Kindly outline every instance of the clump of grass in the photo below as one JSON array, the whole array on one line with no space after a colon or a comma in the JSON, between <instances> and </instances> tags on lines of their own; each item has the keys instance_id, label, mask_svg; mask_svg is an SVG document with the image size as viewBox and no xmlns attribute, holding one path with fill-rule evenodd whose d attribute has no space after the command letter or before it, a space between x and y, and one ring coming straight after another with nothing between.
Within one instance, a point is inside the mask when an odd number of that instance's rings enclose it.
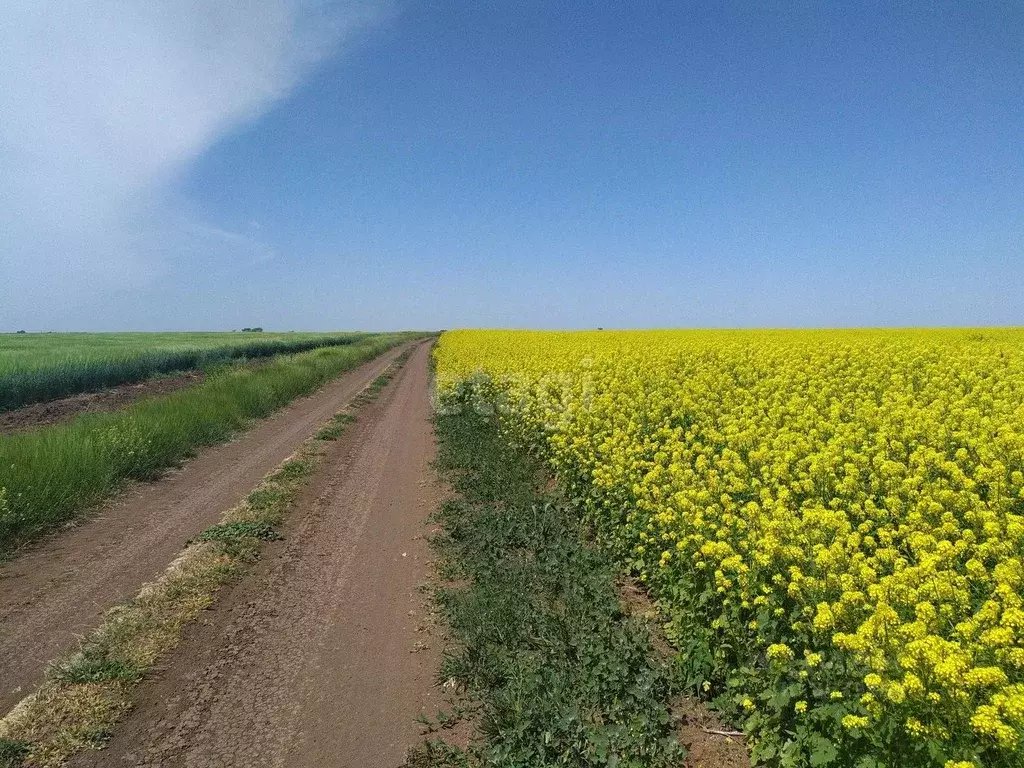
<instances>
[{"instance_id":1,"label":"clump of grass","mask_svg":"<svg viewBox=\"0 0 1024 768\"><path fill-rule=\"evenodd\" d=\"M470 768L469 756L462 750L447 743L440 739L429 739L409 750L402 768Z\"/></svg>"},{"instance_id":2,"label":"clump of grass","mask_svg":"<svg viewBox=\"0 0 1024 768\"><path fill-rule=\"evenodd\" d=\"M0 768L14 768L21 765L23 758L29 753L30 745L26 742L13 740L4 738L0 738Z\"/></svg>"},{"instance_id":3,"label":"clump of grass","mask_svg":"<svg viewBox=\"0 0 1024 768\"><path fill-rule=\"evenodd\" d=\"M130 707L130 693L153 665L180 642L182 628L213 603L217 591L259 554L261 543L281 537L277 531L294 499L324 459L323 440L316 435L304 442L298 451L262 480L241 504L225 513L220 523L199 533L156 582L143 587L133 600L108 610L100 627L86 637L78 653L50 664L41 687L0 721L0 768L10 765L55 768L64 764L77 751L102 748L116 723Z\"/></svg>"},{"instance_id":4,"label":"clump of grass","mask_svg":"<svg viewBox=\"0 0 1024 768\"><path fill-rule=\"evenodd\" d=\"M130 682L136 681L141 678L142 671L120 660L103 658L92 658L84 654L53 673L63 682L72 684L85 683L97 683L114 680Z\"/></svg>"},{"instance_id":5,"label":"clump of grass","mask_svg":"<svg viewBox=\"0 0 1024 768\"><path fill-rule=\"evenodd\" d=\"M343 412L336 415L328 424L321 428L317 434L317 438L322 440L331 441L337 440L344 432L348 425L356 420L353 414Z\"/></svg>"},{"instance_id":6,"label":"clump of grass","mask_svg":"<svg viewBox=\"0 0 1024 768\"><path fill-rule=\"evenodd\" d=\"M308 394L335 376L410 338L407 334L376 335L342 347L327 347L291 356L280 357L256 368L228 368L209 376L201 384L163 397L138 402L121 411L86 415L70 422L22 434L5 436L0 442L0 555L60 525L110 495L128 480L150 478L195 452L200 447L224 441L255 418L265 417L300 395Z\"/></svg>"},{"instance_id":7,"label":"clump of grass","mask_svg":"<svg viewBox=\"0 0 1024 768\"><path fill-rule=\"evenodd\" d=\"M267 522L247 521L236 521L216 525L206 529L188 543L211 541L219 542L226 552L234 556L238 556L256 542L278 540L282 538L273 525ZM277 498L279 502L283 499L284 494L278 493Z\"/></svg>"},{"instance_id":8,"label":"clump of grass","mask_svg":"<svg viewBox=\"0 0 1024 768\"><path fill-rule=\"evenodd\" d=\"M668 703L672 694L671 668L655 654L646 624L624 613L615 586L616 566L604 553L589 544L572 509L554 492L545 489L539 466L524 452L507 443L494 419L453 400L435 420L439 449L438 466L460 496L443 504L436 517L443 530L436 540L441 576L455 585L439 589L436 603L453 639L442 664L441 678L452 682L475 707L481 742L464 751L430 741L410 755L407 766L618 766L622 768L658 768L678 765L685 751L672 737Z\"/></svg>"}]
</instances>

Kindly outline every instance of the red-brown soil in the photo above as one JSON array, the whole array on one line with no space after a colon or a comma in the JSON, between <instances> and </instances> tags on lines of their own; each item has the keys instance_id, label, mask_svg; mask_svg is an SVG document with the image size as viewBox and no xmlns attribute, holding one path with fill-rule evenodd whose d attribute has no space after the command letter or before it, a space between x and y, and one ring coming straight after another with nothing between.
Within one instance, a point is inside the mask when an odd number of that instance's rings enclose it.
<instances>
[{"instance_id":1,"label":"red-brown soil","mask_svg":"<svg viewBox=\"0 0 1024 768\"><path fill-rule=\"evenodd\" d=\"M84 393L40 403L31 404L11 411L0 412L0 434L23 431L66 421L80 414L118 410L146 397L165 395L200 382L205 376L200 370L177 375L158 378L132 384L127 384L97 392Z\"/></svg>"},{"instance_id":2,"label":"red-brown soil","mask_svg":"<svg viewBox=\"0 0 1024 768\"><path fill-rule=\"evenodd\" d=\"M695 699L684 699L676 703L672 713L677 726L676 733L678 740L688 749L684 768L750 768L750 758L744 737L723 724L703 703Z\"/></svg>"},{"instance_id":3,"label":"red-brown soil","mask_svg":"<svg viewBox=\"0 0 1024 768\"><path fill-rule=\"evenodd\" d=\"M284 540L267 545L262 558L243 579L222 591L215 606L187 631L183 642L156 674L138 689L134 712L116 730L107 750L79 755L73 766L277 766L349 768L395 768L421 736L417 716L434 715L444 702L435 682L441 651L429 632L422 588L431 577L426 522L440 495L429 468L435 447L429 419L428 344L420 346L399 375L329 449L321 468L296 501L283 528Z\"/></svg>"},{"instance_id":4,"label":"red-brown soil","mask_svg":"<svg viewBox=\"0 0 1024 768\"><path fill-rule=\"evenodd\" d=\"M743 735L723 724L704 702L692 697L681 697L672 706L671 713L677 739L688 751L682 768L750 768L750 759ZM656 653L665 659L675 653L663 633L657 609L642 585L637 580L626 578L621 581L618 586L623 608L632 615L640 618L647 623Z\"/></svg>"},{"instance_id":5,"label":"red-brown soil","mask_svg":"<svg viewBox=\"0 0 1024 768\"><path fill-rule=\"evenodd\" d=\"M96 626L107 608L134 595L142 585L160 575L189 539L208 526L218 522L223 512L238 503L264 476L286 458L327 419L346 406L359 391L382 372L402 349L395 349L330 382L317 393L297 401L261 422L232 442L204 450L198 457L155 482L136 484L81 525L59 533L17 555L13 560L0 566L0 712L5 712L40 681L45 663L75 647L78 638ZM415 359L424 364L425 345Z\"/></svg>"}]
</instances>

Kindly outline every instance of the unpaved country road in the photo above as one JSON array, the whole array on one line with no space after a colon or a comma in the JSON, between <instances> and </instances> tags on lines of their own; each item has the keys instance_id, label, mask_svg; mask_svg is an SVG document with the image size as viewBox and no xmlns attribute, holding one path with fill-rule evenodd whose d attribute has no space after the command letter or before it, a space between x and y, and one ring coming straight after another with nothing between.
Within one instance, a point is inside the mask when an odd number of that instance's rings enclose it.
<instances>
[{"instance_id":1,"label":"unpaved country road","mask_svg":"<svg viewBox=\"0 0 1024 768\"><path fill-rule=\"evenodd\" d=\"M106 608L135 594L142 584L158 576L183 547L186 540L220 519L222 513L239 502L270 471L288 456L326 420L339 411L402 352L401 346L333 380L316 393L295 402L260 423L233 442L205 449L184 467L155 482L136 485L79 527L57 534L0 567L0 716L40 681L45 663L75 646L81 636L96 626Z\"/></svg>"},{"instance_id":2,"label":"unpaved country road","mask_svg":"<svg viewBox=\"0 0 1024 768\"><path fill-rule=\"evenodd\" d=\"M243 580L225 591L153 678L140 686L134 712L116 730L107 750L79 755L73 766L119 766L396 768L421 734L415 718L422 713L434 715L443 705L434 683L440 652L425 631L422 586L429 574L426 519L440 495L429 465L435 451L429 418L428 345L421 345L378 401L364 410L337 443L332 443L323 465L293 507L283 530L285 541L269 544L262 559Z\"/></svg>"}]
</instances>

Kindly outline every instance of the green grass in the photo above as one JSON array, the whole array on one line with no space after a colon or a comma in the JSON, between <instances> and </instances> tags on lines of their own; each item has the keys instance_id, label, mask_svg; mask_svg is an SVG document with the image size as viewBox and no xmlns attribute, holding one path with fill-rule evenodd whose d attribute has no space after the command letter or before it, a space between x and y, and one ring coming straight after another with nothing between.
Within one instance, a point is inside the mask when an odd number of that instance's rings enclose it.
<instances>
[{"instance_id":1,"label":"green grass","mask_svg":"<svg viewBox=\"0 0 1024 768\"><path fill-rule=\"evenodd\" d=\"M351 414L343 412L334 416L329 423L320 429L316 436L318 439L330 441L337 440L344 432L347 426L355 420L355 416Z\"/></svg>"},{"instance_id":2,"label":"green grass","mask_svg":"<svg viewBox=\"0 0 1024 768\"><path fill-rule=\"evenodd\" d=\"M4 738L0 738L0 768L12 768L22 765L23 758L29 753L30 745L25 742Z\"/></svg>"},{"instance_id":3,"label":"green grass","mask_svg":"<svg viewBox=\"0 0 1024 768\"><path fill-rule=\"evenodd\" d=\"M263 358L280 354L301 352L321 347L351 344L370 336L364 333L115 333L106 334L63 333L59 334L0 334L0 410L7 410L27 404L136 381L171 372L208 368L231 360Z\"/></svg>"},{"instance_id":4,"label":"green grass","mask_svg":"<svg viewBox=\"0 0 1024 768\"><path fill-rule=\"evenodd\" d=\"M142 671L123 661L91 656L88 646L80 656L64 666L55 667L52 674L62 682L69 684L77 684L96 683L112 681L137 682L142 676Z\"/></svg>"},{"instance_id":5,"label":"green grass","mask_svg":"<svg viewBox=\"0 0 1024 768\"><path fill-rule=\"evenodd\" d=\"M128 480L150 478L195 452L199 447L224 441L253 419L267 416L296 397L310 393L331 378L379 354L398 343L414 337L410 334L375 335L345 346L326 347L294 355L276 357L258 366L221 368L200 384L160 398L142 401L116 412L84 415L68 423L21 434L0 436L0 555L64 523L112 494Z\"/></svg>"},{"instance_id":6,"label":"green grass","mask_svg":"<svg viewBox=\"0 0 1024 768\"><path fill-rule=\"evenodd\" d=\"M435 423L439 447L438 467L460 497L444 503L436 518L443 530L434 543L440 555L440 576L452 585L438 590L438 607L453 639L445 655L440 679L454 682L474 714L483 741L466 751L431 740L411 755L406 766L537 766L655 768L680 765L683 751L671 735L669 702L673 687L670 666L655 654L646 624L624 613L615 585L616 567L607 555L589 544L572 508L553 491L546 491L540 466L524 452L508 444L493 417L480 414L456 397L449 399Z\"/></svg>"},{"instance_id":7,"label":"green grass","mask_svg":"<svg viewBox=\"0 0 1024 768\"><path fill-rule=\"evenodd\" d=\"M273 526L267 523L247 522L232 522L212 526L206 529L188 543L207 541L217 541L230 548L246 538L257 539L267 541L281 538ZM316 439L322 439L318 434Z\"/></svg>"}]
</instances>

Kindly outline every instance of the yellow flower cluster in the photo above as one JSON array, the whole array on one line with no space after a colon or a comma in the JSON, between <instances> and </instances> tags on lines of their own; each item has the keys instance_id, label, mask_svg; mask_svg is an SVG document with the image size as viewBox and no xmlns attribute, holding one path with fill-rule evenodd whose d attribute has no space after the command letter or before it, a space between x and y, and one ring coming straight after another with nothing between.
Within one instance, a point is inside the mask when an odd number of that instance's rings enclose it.
<instances>
[{"instance_id":1,"label":"yellow flower cluster","mask_svg":"<svg viewBox=\"0 0 1024 768\"><path fill-rule=\"evenodd\" d=\"M500 412L511 434L544 451L553 468L584 502L600 538L645 578L680 642L701 627L734 649L724 660L765 670L751 681L789 680L799 687L786 716L809 718L817 707L832 707L851 740L877 723L910 742L929 742L953 758L1020 766L1024 741L1024 330L537 332L456 331L444 334L435 352L439 391L448 393L465 382ZM759 692L748 685L739 701L750 710Z\"/></svg>"}]
</instances>

